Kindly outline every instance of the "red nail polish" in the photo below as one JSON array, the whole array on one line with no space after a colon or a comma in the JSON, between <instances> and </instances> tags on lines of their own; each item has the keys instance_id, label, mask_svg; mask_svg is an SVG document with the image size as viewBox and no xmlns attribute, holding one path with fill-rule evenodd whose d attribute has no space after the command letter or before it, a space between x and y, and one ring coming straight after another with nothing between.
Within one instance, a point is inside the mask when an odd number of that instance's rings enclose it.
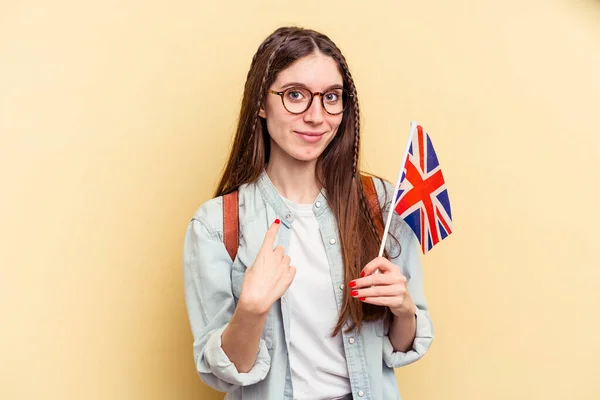
<instances>
[{"instance_id":1,"label":"red nail polish","mask_svg":"<svg viewBox=\"0 0 600 400\"><path fill-rule=\"evenodd\" d=\"M365 276L365 272L363 270L360 274L360 276L361 278Z\"/></svg>"},{"instance_id":2,"label":"red nail polish","mask_svg":"<svg viewBox=\"0 0 600 400\"><path fill-rule=\"evenodd\" d=\"M349 287L353 288L354 287L356 286L356 282L355 281L351 281L350 283L349 281Z\"/></svg>"},{"instance_id":3,"label":"red nail polish","mask_svg":"<svg viewBox=\"0 0 600 400\"><path fill-rule=\"evenodd\" d=\"M350 295L354 297L358 295L358 291L356 290L352 290L350 294Z\"/></svg>"},{"instance_id":4,"label":"red nail polish","mask_svg":"<svg viewBox=\"0 0 600 400\"><path fill-rule=\"evenodd\" d=\"M360 297L359 299L360 301L364 301L365 299L365 297Z\"/></svg>"},{"instance_id":5,"label":"red nail polish","mask_svg":"<svg viewBox=\"0 0 600 400\"><path fill-rule=\"evenodd\" d=\"M276 224L280 224L280 219L277 219L273 222Z\"/></svg>"}]
</instances>

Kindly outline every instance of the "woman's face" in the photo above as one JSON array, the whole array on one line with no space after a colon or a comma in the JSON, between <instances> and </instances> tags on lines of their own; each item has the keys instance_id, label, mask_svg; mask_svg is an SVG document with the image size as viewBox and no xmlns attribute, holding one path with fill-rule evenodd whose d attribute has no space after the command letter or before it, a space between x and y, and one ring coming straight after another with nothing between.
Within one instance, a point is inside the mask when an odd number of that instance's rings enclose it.
<instances>
[{"instance_id":1,"label":"woman's face","mask_svg":"<svg viewBox=\"0 0 600 400\"><path fill-rule=\"evenodd\" d=\"M300 114L293 114L287 111L282 102L281 96L268 92L266 96L264 109L261 109L259 115L266 119L268 131L271 139L270 163L282 158L290 158L306 162L316 161L334 137L342 120L342 114L336 115L330 115L322 108L321 96L315 96L308 110ZM275 81L269 89L280 92L290 87L299 88L305 88L312 92L327 92L333 88L341 89L343 85L343 80L335 60L320 53L316 53L298 60L279 73ZM288 92L286 101L292 102L301 100L300 92ZM335 94L328 94L325 99L326 103L335 101Z\"/></svg>"}]
</instances>

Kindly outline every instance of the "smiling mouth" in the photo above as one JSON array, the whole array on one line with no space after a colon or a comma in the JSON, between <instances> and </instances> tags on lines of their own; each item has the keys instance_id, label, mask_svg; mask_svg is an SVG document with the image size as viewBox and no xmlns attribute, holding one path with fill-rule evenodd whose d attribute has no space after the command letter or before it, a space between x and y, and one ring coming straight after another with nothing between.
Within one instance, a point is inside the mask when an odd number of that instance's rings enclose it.
<instances>
[{"instance_id":1,"label":"smiling mouth","mask_svg":"<svg viewBox=\"0 0 600 400\"><path fill-rule=\"evenodd\" d=\"M295 132L298 134L306 136L315 137L321 136L325 134L326 133L310 132Z\"/></svg>"},{"instance_id":2,"label":"smiling mouth","mask_svg":"<svg viewBox=\"0 0 600 400\"><path fill-rule=\"evenodd\" d=\"M325 134L326 133L308 132L295 132L298 136L300 138L304 141L308 143L316 143L320 141Z\"/></svg>"}]
</instances>

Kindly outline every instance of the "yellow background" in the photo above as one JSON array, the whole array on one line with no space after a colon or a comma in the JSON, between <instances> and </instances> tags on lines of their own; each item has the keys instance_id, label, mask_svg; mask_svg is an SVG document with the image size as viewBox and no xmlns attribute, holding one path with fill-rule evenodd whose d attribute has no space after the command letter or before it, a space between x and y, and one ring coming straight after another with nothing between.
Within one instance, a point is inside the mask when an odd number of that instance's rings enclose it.
<instances>
[{"instance_id":1,"label":"yellow background","mask_svg":"<svg viewBox=\"0 0 600 400\"><path fill-rule=\"evenodd\" d=\"M600 399L600 323L598 228L600 69L600 1L310 1L298 2L268 1L206 2L186 0L57 1L0 1L0 305L0 399L40 399L218 399L223 397L202 384L194 371L191 339L183 297L181 258L184 231L194 210L210 197L229 147L250 59L263 38L280 25L295 24L324 31L341 47L349 62L358 87L363 118L363 167L395 182L411 119L416 119L432 134L451 194L455 233L423 258L427 293L437 335L429 354L418 363L396 371L405 400Z\"/></svg>"}]
</instances>

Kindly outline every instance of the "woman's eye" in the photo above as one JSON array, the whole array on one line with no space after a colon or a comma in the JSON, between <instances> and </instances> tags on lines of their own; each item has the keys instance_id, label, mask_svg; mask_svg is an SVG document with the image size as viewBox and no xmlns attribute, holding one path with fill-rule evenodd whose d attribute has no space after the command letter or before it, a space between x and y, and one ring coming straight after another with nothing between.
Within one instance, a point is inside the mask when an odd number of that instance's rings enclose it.
<instances>
[{"instance_id":1,"label":"woman's eye","mask_svg":"<svg viewBox=\"0 0 600 400\"><path fill-rule=\"evenodd\" d=\"M339 94L335 92L330 92L326 94L325 95L325 101L330 102L335 102L339 100Z\"/></svg>"},{"instance_id":2,"label":"woman's eye","mask_svg":"<svg viewBox=\"0 0 600 400\"><path fill-rule=\"evenodd\" d=\"M302 91L294 90L292 90L287 93L287 95L290 100L301 100L305 97Z\"/></svg>"}]
</instances>

